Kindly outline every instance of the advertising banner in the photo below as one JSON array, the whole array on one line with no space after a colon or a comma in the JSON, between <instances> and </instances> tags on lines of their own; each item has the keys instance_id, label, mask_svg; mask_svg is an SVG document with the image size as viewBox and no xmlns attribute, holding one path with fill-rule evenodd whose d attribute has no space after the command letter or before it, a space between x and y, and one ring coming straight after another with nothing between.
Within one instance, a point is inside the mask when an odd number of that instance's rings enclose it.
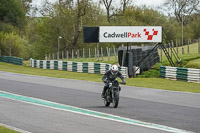
<instances>
[{"instance_id":1,"label":"advertising banner","mask_svg":"<svg viewBox=\"0 0 200 133\"><path fill-rule=\"evenodd\" d=\"M100 26L99 29L99 42L162 42L162 27L160 26Z\"/></svg>"}]
</instances>

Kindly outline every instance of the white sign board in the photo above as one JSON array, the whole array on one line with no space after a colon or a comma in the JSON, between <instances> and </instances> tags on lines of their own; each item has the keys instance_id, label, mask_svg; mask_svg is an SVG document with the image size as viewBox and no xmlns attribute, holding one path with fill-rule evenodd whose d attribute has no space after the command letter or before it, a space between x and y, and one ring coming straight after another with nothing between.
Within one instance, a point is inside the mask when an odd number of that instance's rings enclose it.
<instances>
[{"instance_id":1,"label":"white sign board","mask_svg":"<svg viewBox=\"0 0 200 133\"><path fill-rule=\"evenodd\" d=\"M162 42L162 27L160 26L100 26L99 29L99 42Z\"/></svg>"}]
</instances>

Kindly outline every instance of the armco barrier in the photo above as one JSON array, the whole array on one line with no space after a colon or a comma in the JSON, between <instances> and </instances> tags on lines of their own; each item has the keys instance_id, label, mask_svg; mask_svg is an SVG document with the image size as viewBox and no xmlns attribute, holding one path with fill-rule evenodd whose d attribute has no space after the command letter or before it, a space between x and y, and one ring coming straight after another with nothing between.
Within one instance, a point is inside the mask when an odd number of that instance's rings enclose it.
<instances>
[{"instance_id":1,"label":"armco barrier","mask_svg":"<svg viewBox=\"0 0 200 133\"><path fill-rule=\"evenodd\" d=\"M108 70L110 69L111 65L112 64L100 63L95 63L91 62L85 63L81 62L63 61L45 60L36 60L31 58L30 61L30 66L36 68L47 69L51 69L60 70L69 71L85 73L90 73L103 74ZM127 68L128 67L119 67L119 71L121 72L124 77L128 77Z\"/></svg>"},{"instance_id":2,"label":"armco barrier","mask_svg":"<svg viewBox=\"0 0 200 133\"><path fill-rule=\"evenodd\" d=\"M23 65L23 58L21 58L10 56L0 56L0 62L13 63L11 64L19 65Z\"/></svg>"},{"instance_id":3,"label":"armco barrier","mask_svg":"<svg viewBox=\"0 0 200 133\"><path fill-rule=\"evenodd\" d=\"M183 81L196 83L200 83L200 69L184 68L176 67L160 66L160 77L163 78L174 80L179 80Z\"/></svg>"}]
</instances>

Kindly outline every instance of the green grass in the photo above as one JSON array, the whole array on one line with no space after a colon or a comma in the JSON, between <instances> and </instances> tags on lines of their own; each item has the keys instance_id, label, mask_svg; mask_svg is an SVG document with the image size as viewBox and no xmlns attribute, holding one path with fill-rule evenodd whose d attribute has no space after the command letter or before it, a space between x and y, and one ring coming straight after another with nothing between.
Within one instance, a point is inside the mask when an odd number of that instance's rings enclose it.
<instances>
[{"instance_id":1,"label":"green grass","mask_svg":"<svg viewBox=\"0 0 200 133\"><path fill-rule=\"evenodd\" d=\"M195 44L191 44L189 50L190 48L190 52L188 55L187 50L188 50L188 46L184 46L184 48L185 54L180 53L182 52L182 47L178 47L179 50L179 54L178 55L182 62L182 67L187 68L193 68L200 69L200 54L198 54L198 45L196 42ZM170 66L170 64L163 51L163 62L161 63L157 63L157 64L153 66L153 68L148 71L141 73L143 74L138 76L138 77L142 77L146 78L153 77L159 77L160 74L159 73L160 66ZM174 57L173 56L173 61L176 62ZM159 54L160 56L160 50L158 50ZM171 51L169 51L170 56L171 55ZM176 48L175 49L176 51Z\"/></svg>"},{"instance_id":2,"label":"green grass","mask_svg":"<svg viewBox=\"0 0 200 133\"><path fill-rule=\"evenodd\" d=\"M3 126L0 126L0 133L21 133L13 130L11 130Z\"/></svg>"},{"instance_id":3,"label":"green grass","mask_svg":"<svg viewBox=\"0 0 200 133\"><path fill-rule=\"evenodd\" d=\"M69 59L65 59L62 61L66 61L81 62L90 62L103 63L114 64L118 64L118 57L116 56L117 57L113 56L110 56L110 60L108 57L103 57L103 60L102 57L99 57L99 62L97 58L79 58Z\"/></svg>"},{"instance_id":4,"label":"green grass","mask_svg":"<svg viewBox=\"0 0 200 133\"><path fill-rule=\"evenodd\" d=\"M54 70L42 69L32 68L25 65L23 66L19 66L11 64L5 63L0 62L0 71L5 71L18 73L34 75L44 76L60 78L73 79L83 80L90 81L101 82L102 75L98 74L78 73L74 72L62 71ZM158 78L130 78L125 80L127 80L127 85L129 86L133 86L150 88L161 89L179 91L192 92L196 93L200 93L200 84L196 83L191 83L180 81L174 81ZM25 63L28 64L28 62Z\"/></svg>"},{"instance_id":5,"label":"green grass","mask_svg":"<svg viewBox=\"0 0 200 133\"><path fill-rule=\"evenodd\" d=\"M86 80L90 81L92 78L92 81L100 81L101 75L95 74L83 73L79 73L66 71L52 70L46 69L42 69L32 68L25 65L29 64L27 63L23 66L21 66L5 63L0 62L0 71L5 71L18 73L34 75L44 76L60 78L75 79Z\"/></svg>"},{"instance_id":6,"label":"green grass","mask_svg":"<svg viewBox=\"0 0 200 133\"><path fill-rule=\"evenodd\" d=\"M189 50L190 48L190 53L188 54L187 52L188 46L185 46L183 47L185 52L184 54L180 53L182 52L182 47L178 47L179 54L178 55L179 57L182 61L182 66L184 67L188 67L186 66L189 61L194 60L200 58L200 54L198 54L198 45L196 42L195 44L191 44ZM161 65L165 65L163 66L168 65L168 66L170 65L163 51L163 62L159 64ZM159 55L161 54L159 49L158 53L159 51ZM171 55L171 51L169 51L170 56ZM174 57L173 56L173 61L175 61ZM176 51L176 48L175 49Z\"/></svg>"},{"instance_id":7,"label":"green grass","mask_svg":"<svg viewBox=\"0 0 200 133\"><path fill-rule=\"evenodd\" d=\"M200 58L198 59L196 59L188 62L185 66L185 67L189 68L193 68L200 69Z\"/></svg>"},{"instance_id":8,"label":"green grass","mask_svg":"<svg viewBox=\"0 0 200 133\"><path fill-rule=\"evenodd\" d=\"M127 79L127 84L131 86L133 86L149 88L161 89L165 90L180 91L189 92L200 93L200 84L196 83L191 83L180 81L176 81L170 80L159 78L136 78L132 79Z\"/></svg>"}]
</instances>

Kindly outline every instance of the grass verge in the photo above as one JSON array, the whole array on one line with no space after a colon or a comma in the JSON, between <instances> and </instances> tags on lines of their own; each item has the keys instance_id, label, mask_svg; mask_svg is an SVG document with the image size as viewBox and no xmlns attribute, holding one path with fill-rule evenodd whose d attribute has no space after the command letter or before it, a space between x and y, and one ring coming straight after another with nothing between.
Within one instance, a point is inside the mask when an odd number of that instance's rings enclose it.
<instances>
[{"instance_id":1,"label":"grass verge","mask_svg":"<svg viewBox=\"0 0 200 133\"><path fill-rule=\"evenodd\" d=\"M0 133L21 133L13 130L11 130L3 126L0 126Z\"/></svg>"},{"instance_id":2,"label":"grass verge","mask_svg":"<svg viewBox=\"0 0 200 133\"><path fill-rule=\"evenodd\" d=\"M5 63L0 62L0 71L6 71L10 72L26 74L44 76L60 78L73 79L74 79L90 81L101 82L102 75L98 74L80 73L64 71L53 70L43 69L32 68L24 65L25 66L21 66ZM158 78L128 78L130 79L126 79L128 87L129 86L133 86L150 88L161 89L177 91L182 91L189 92L200 93L200 84L196 83L191 83L180 81L174 81Z\"/></svg>"},{"instance_id":3,"label":"grass verge","mask_svg":"<svg viewBox=\"0 0 200 133\"><path fill-rule=\"evenodd\" d=\"M193 68L200 69L200 58L198 59L196 59L188 62L187 65L184 66L188 68Z\"/></svg>"}]
</instances>

